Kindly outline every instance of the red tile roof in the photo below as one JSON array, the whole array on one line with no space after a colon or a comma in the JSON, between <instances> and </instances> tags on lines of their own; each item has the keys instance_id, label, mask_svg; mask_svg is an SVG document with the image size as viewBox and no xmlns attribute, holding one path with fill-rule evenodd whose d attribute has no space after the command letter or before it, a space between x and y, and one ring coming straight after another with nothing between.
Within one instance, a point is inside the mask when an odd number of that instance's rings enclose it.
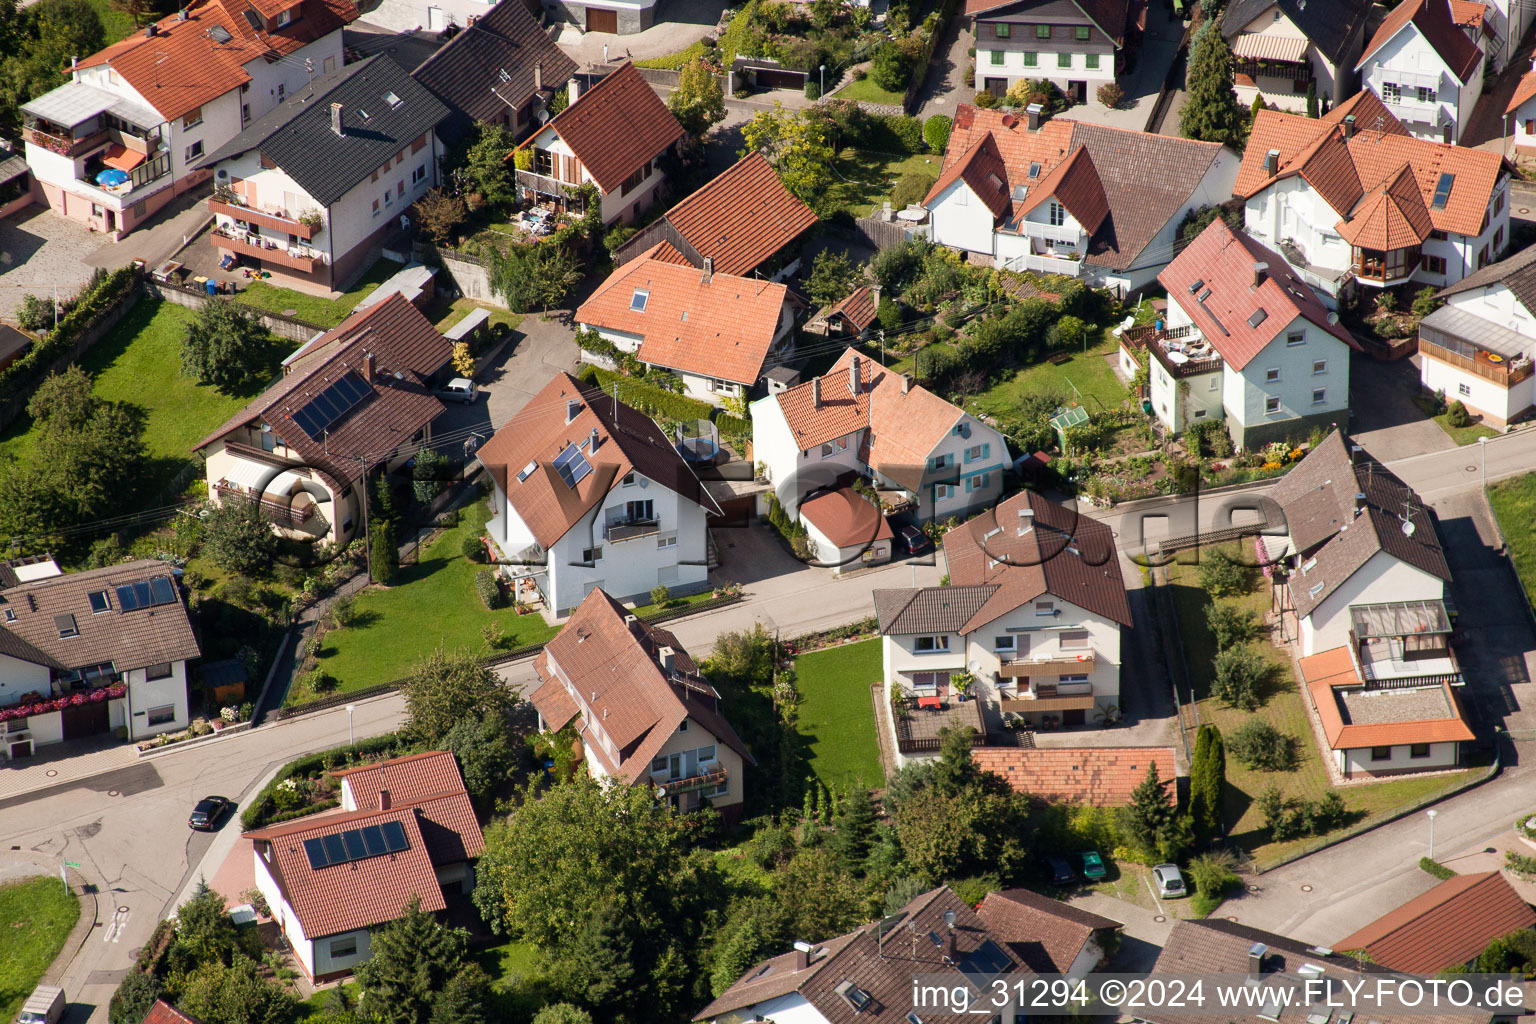
<instances>
[{"instance_id":1,"label":"red tile roof","mask_svg":"<svg viewBox=\"0 0 1536 1024\"><path fill-rule=\"evenodd\" d=\"M993 935L1007 942L1016 954L1034 971L1041 974L1066 974L1095 932L1120 930L1120 923L1027 889L1017 888L988 894L976 911Z\"/></svg>"},{"instance_id":2,"label":"red tile roof","mask_svg":"<svg viewBox=\"0 0 1536 1024\"><path fill-rule=\"evenodd\" d=\"M1066 159L1061 161L1029 191L1026 198L1015 206L1015 218L1024 217L1048 198L1053 197L1065 207L1089 235L1093 234L1109 214L1108 202L1100 179L1086 148L1079 144Z\"/></svg>"},{"instance_id":3,"label":"red tile roof","mask_svg":"<svg viewBox=\"0 0 1536 1024\"><path fill-rule=\"evenodd\" d=\"M980 135L959 157L945 167L925 198L924 205L936 201L951 185L962 180L995 217L1001 217L1010 207L1007 170L997 142L989 133Z\"/></svg>"},{"instance_id":4,"label":"red tile roof","mask_svg":"<svg viewBox=\"0 0 1536 1024\"><path fill-rule=\"evenodd\" d=\"M788 286L715 271L710 275L690 265L665 262L651 257L667 243L658 243L648 254L619 267L575 312L578 323L643 338L636 355L642 362L701 376L728 380L751 387L758 382L784 316ZM649 293L642 310L633 309L635 293L642 290Z\"/></svg>"},{"instance_id":5,"label":"red tile roof","mask_svg":"<svg viewBox=\"0 0 1536 1024\"><path fill-rule=\"evenodd\" d=\"M1387 178L1358 204L1351 218L1335 225L1341 236L1352 245L1384 251L1418 245L1429 237L1433 229L1431 218L1410 166L1404 163L1395 176Z\"/></svg>"},{"instance_id":6,"label":"red tile roof","mask_svg":"<svg viewBox=\"0 0 1536 1024\"><path fill-rule=\"evenodd\" d=\"M1217 218L1157 277L1171 299L1182 308L1229 365L1240 371L1299 316L1358 351L1359 345L1341 324L1329 322L1328 312L1316 294L1277 253ZM1254 266L1259 263L1267 264L1265 280L1256 290L1253 286ZM1255 326L1250 323L1260 309L1267 315ZM1207 288L1211 294L1202 302L1197 299Z\"/></svg>"},{"instance_id":7,"label":"red tile roof","mask_svg":"<svg viewBox=\"0 0 1536 1024\"><path fill-rule=\"evenodd\" d=\"M1528 71L1520 78L1515 91L1505 110L1506 113L1513 113L1536 95L1536 71Z\"/></svg>"},{"instance_id":8,"label":"red tile roof","mask_svg":"<svg viewBox=\"0 0 1536 1024\"><path fill-rule=\"evenodd\" d=\"M1172 747L1031 748L981 748L972 749L973 760L981 769L999 774L1016 791L1041 799L1109 807L1129 804L1133 790L1146 779L1148 764L1156 764L1171 803L1177 803L1175 753Z\"/></svg>"},{"instance_id":9,"label":"red tile roof","mask_svg":"<svg viewBox=\"0 0 1536 1024\"><path fill-rule=\"evenodd\" d=\"M1461 29L1448 0L1405 0L1389 12L1357 63L1356 70L1362 69L1386 45L1410 23L1436 52L1459 82L1465 86L1484 56L1476 45Z\"/></svg>"},{"instance_id":10,"label":"red tile roof","mask_svg":"<svg viewBox=\"0 0 1536 1024\"><path fill-rule=\"evenodd\" d=\"M858 288L828 309L822 318L829 321L836 317L842 317L858 332L862 332L875 322L877 315L877 309L870 286L865 285Z\"/></svg>"},{"instance_id":11,"label":"red tile roof","mask_svg":"<svg viewBox=\"0 0 1536 1024\"><path fill-rule=\"evenodd\" d=\"M1347 951L1366 950L1373 962L1395 970L1428 976L1473 960L1492 940L1536 925L1536 912L1497 871L1455 876L1333 944L1336 949Z\"/></svg>"},{"instance_id":12,"label":"red tile roof","mask_svg":"<svg viewBox=\"0 0 1536 1024\"><path fill-rule=\"evenodd\" d=\"M671 209L665 216L701 258L712 257L716 273L747 275L817 222L816 214L786 189L763 154L755 150Z\"/></svg>"},{"instance_id":13,"label":"red tile roof","mask_svg":"<svg viewBox=\"0 0 1536 1024\"><path fill-rule=\"evenodd\" d=\"M1268 180L1263 169L1264 156L1271 150L1279 151L1279 167L1283 169L1293 164L1302 153L1312 148L1324 131L1344 124L1346 117L1354 116L1357 131L1407 135L1407 130L1371 90L1365 88L1318 119L1276 111L1261 111L1254 121L1245 153L1249 158L1241 163L1233 194L1245 197L1254 193Z\"/></svg>"},{"instance_id":14,"label":"red tile roof","mask_svg":"<svg viewBox=\"0 0 1536 1024\"><path fill-rule=\"evenodd\" d=\"M182 1012L162 999L156 999L144 1018L142 1024L204 1024L200 1020Z\"/></svg>"},{"instance_id":15,"label":"red tile roof","mask_svg":"<svg viewBox=\"0 0 1536 1024\"><path fill-rule=\"evenodd\" d=\"M470 802L454 755L447 751L432 751L331 773L344 780L358 810L381 809L383 792L388 791L390 807L416 806L433 827L421 826L435 864L451 863L480 856L484 846L483 837Z\"/></svg>"},{"instance_id":16,"label":"red tile roof","mask_svg":"<svg viewBox=\"0 0 1536 1024\"><path fill-rule=\"evenodd\" d=\"M1356 672L1348 648L1340 647L1300 659L1299 667L1331 748L1337 750L1424 743L1465 742L1476 738L1466 723L1455 691L1447 684L1442 684L1446 713L1439 716L1413 720L1358 724L1346 721L1337 690L1358 690L1365 685ZM1390 694L1375 699L1386 701L1398 699Z\"/></svg>"},{"instance_id":17,"label":"red tile roof","mask_svg":"<svg viewBox=\"0 0 1536 1024\"><path fill-rule=\"evenodd\" d=\"M635 66L628 61L596 84L547 124L570 148L605 194L618 190L625 180L684 136L685 131ZM518 147L532 145L538 134Z\"/></svg>"},{"instance_id":18,"label":"red tile roof","mask_svg":"<svg viewBox=\"0 0 1536 1024\"><path fill-rule=\"evenodd\" d=\"M1487 8L1480 0L1450 0L1450 8L1452 20L1459 26L1478 28L1484 28Z\"/></svg>"},{"instance_id":19,"label":"red tile roof","mask_svg":"<svg viewBox=\"0 0 1536 1024\"><path fill-rule=\"evenodd\" d=\"M891 528L877 505L849 487L845 487L821 493L799 504L799 515L838 548L851 547L893 537Z\"/></svg>"}]
</instances>

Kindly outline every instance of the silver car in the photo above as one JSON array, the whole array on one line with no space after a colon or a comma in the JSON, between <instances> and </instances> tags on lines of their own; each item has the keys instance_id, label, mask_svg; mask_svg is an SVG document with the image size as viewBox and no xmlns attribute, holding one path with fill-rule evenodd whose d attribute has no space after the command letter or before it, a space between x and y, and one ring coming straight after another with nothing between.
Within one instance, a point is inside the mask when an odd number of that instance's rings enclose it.
<instances>
[{"instance_id":1,"label":"silver car","mask_svg":"<svg viewBox=\"0 0 1536 1024\"><path fill-rule=\"evenodd\" d=\"M472 404L478 399L478 392L471 380L460 377L450 381L442 388L438 392L439 397L445 401L454 401L466 404Z\"/></svg>"},{"instance_id":2,"label":"silver car","mask_svg":"<svg viewBox=\"0 0 1536 1024\"><path fill-rule=\"evenodd\" d=\"M1156 865L1152 870L1153 877L1160 898L1181 898L1187 895L1185 883L1180 871L1176 865L1171 863Z\"/></svg>"}]
</instances>

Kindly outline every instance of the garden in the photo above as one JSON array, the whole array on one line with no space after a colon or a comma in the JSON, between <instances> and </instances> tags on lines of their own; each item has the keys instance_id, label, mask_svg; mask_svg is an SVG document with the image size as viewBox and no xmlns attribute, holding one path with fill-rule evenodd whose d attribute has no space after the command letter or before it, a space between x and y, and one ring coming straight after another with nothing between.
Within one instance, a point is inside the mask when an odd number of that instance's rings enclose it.
<instances>
[{"instance_id":1,"label":"garden","mask_svg":"<svg viewBox=\"0 0 1536 1024\"><path fill-rule=\"evenodd\" d=\"M1491 484L1487 490L1489 500L1528 601L1536 602L1536 528L1536 472Z\"/></svg>"},{"instance_id":2,"label":"garden","mask_svg":"<svg viewBox=\"0 0 1536 1024\"><path fill-rule=\"evenodd\" d=\"M56 876L48 875L21 879L0 884L0 920L6 923L0 930L0 1015L0 1019L14 1020L20 1008L63 947L80 914L80 903Z\"/></svg>"},{"instance_id":3,"label":"garden","mask_svg":"<svg viewBox=\"0 0 1536 1024\"><path fill-rule=\"evenodd\" d=\"M842 791L857 784L872 789L884 785L870 685L882 678L881 640L874 638L803 654L794 659L795 684L800 693L798 729L806 744L808 766L823 785Z\"/></svg>"},{"instance_id":4,"label":"garden","mask_svg":"<svg viewBox=\"0 0 1536 1024\"><path fill-rule=\"evenodd\" d=\"M262 311L291 317L326 328L336 327L353 312L359 302L402 268L400 263L381 257L364 275L345 292L333 298L281 287L264 280L254 280L235 295L235 300Z\"/></svg>"}]
</instances>

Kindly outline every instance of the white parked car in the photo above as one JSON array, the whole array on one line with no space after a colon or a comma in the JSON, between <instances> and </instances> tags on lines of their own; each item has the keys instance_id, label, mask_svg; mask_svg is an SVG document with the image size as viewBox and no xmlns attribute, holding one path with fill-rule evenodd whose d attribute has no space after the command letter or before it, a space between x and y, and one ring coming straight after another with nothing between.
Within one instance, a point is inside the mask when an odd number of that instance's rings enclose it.
<instances>
[{"instance_id":1,"label":"white parked car","mask_svg":"<svg viewBox=\"0 0 1536 1024\"><path fill-rule=\"evenodd\" d=\"M1165 898L1178 898L1185 897L1187 893L1184 880L1178 867L1171 863L1154 866L1152 874L1160 897Z\"/></svg>"},{"instance_id":2,"label":"white parked car","mask_svg":"<svg viewBox=\"0 0 1536 1024\"><path fill-rule=\"evenodd\" d=\"M455 401L466 404L472 404L478 399L478 391L471 380L461 377L452 380L437 392L439 397L445 401Z\"/></svg>"}]
</instances>

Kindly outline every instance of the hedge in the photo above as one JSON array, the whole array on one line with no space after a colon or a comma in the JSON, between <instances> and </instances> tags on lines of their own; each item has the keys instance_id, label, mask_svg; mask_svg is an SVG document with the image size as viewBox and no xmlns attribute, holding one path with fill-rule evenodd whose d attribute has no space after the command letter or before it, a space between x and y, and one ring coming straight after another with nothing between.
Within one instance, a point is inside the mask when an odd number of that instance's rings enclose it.
<instances>
[{"instance_id":1,"label":"hedge","mask_svg":"<svg viewBox=\"0 0 1536 1024\"><path fill-rule=\"evenodd\" d=\"M929 148L936 152L941 153L945 152L952 127L952 120L948 115L936 114L928 118L923 126L923 137Z\"/></svg>"},{"instance_id":2,"label":"hedge","mask_svg":"<svg viewBox=\"0 0 1536 1024\"><path fill-rule=\"evenodd\" d=\"M609 394L613 394L613 385L617 382L619 400L656 418L678 421L701 419L711 419L715 409L709 403L665 390L640 378L633 378L586 363L577 374L583 381L596 384Z\"/></svg>"},{"instance_id":3,"label":"hedge","mask_svg":"<svg viewBox=\"0 0 1536 1024\"><path fill-rule=\"evenodd\" d=\"M501 607L503 602L503 595L494 571L489 569L476 571L474 578L474 586L479 596L487 608L493 610Z\"/></svg>"},{"instance_id":4,"label":"hedge","mask_svg":"<svg viewBox=\"0 0 1536 1024\"><path fill-rule=\"evenodd\" d=\"M59 321L57 328L32 346L26 354L0 371L0 396L12 387L28 388L30 378L40 376L54 360L63 355L76 340L139 282L139 271L130 265L118 269L107 276L97 287L82 294L74 308Z\"/></svg>"},{"instance_id":5,"label":"hedge","mask_svg":"<svg viewBox=\"0 0 1536 1024\"><path fill-rule=\"evenodd\" d=\"M271 796L277 786L293 776L306 777L320 774L326 767L328 758L338 763L344 762L349 758L361 758L379 754L395 755L408 752L413 748L404 741L399 733L387 734L301 756L283 766L256 796L241 814L242 831L249 831L260 828L279 820L290 820L326 809L321 804L304 813L278 812Z\"/></svg>"}]
</instances>

